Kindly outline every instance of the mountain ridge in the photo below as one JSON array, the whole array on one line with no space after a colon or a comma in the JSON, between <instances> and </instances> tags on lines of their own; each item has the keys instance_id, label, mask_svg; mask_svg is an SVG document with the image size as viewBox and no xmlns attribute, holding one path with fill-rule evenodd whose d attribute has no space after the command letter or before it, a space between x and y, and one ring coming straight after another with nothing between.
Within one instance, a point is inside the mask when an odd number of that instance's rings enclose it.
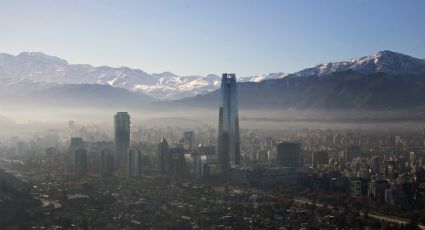
<instances>
[{"instance_id":1,"label":"mountain ridge","mask_svg":"<svg viewBox=\"0 0 425 230\"><path fill-rule=\"evenodd\" d=\"M319 76L325 76L335 72L340 72L348 70L352 70L364 74L371 74L379 72L383 72L391 75L412 74L425 74L425 59L419 59L403 54L387 50L383 50L371 55L354 58L345 61L331 62L318 64L314 67L304 69L300 71L290 74L291 77L305 77L314 75ZM421 68L418 73L417 67Z\"/></svg>"},{"instance_id":2,"label":"mountain ridge","mask_svg":"<svg viewBox=\"0 0 425 230\"><path fill-rule=\"evenodd\" d=\"M40 53L23 53L16 56L4 54L0 54L0 78L3 83L0 87L0 96L5 100L17 98L37 99L41 102L53 103L51 98L60 99L68 103L104 106L125 105L132 106L147 105L156 108L187 107L214 108L218 106L220 79L215 73L203 76L177 76L170 72L149 74L141 70L126 67L112 68L107 66L95 67L89 65L73 64L69 65L65 60ZM344 61L324 63L290 74L280 72L246 78L239 77L238 87L240 107L246 109L294 108L299 109L381 109L425 107L425 60L390 51L380 51L374 54ZM23 70L18 72L20 65L13 65L16 61L25 63ZM165 98L169 102L158 102L158 98ZM46 81L36 81L40 78ZM25 71L27 67L32 71Z\"/></svg>"},{"instance_id":3,"label":"mountain ridge","mask_svg":"<svg viewBox=\"0 0 425 230\"><path fill-rule=\"evenodd\" d=\"M208 74L203 76L197 75L181 76L168 72L149 74L140 69L134 69L124 66L117 68L106 66L95 67L88 64L69 64L66 60L39 52L23 52L15 56L7 54L0 54L0 79L7 83L15 83L21 80L29 80L35 82L74 84L96 84L109 85L114 87L123 88L136 93L143 93L160 100L173 100L207 93L215 90L219 88L221 79L218 75L212 74ZM241 81L257 81L268 78L267 75L240 78ZM277 74L270 77L277 78Z\"/></svg>"},{"instance_id":4,"label":"mountain ridge","mask_svg":"<svg viewBox=\"0 0 425 230\"><path fill-rule=\"evenodd\" d=\"M247 109L297 109L302 110L321 109L368 110L372 109L415 108L425 108L425 60L412 57L390 51L380 51L375 54L340 62L332 62L325 64L321 64L288 75L282 78L265 80L258 83L238 83L238 95L240 108ZM209 94L180 100L174 103L184 107L218 107L219 92L215 91Z\"/></svg>"}]
</instances>

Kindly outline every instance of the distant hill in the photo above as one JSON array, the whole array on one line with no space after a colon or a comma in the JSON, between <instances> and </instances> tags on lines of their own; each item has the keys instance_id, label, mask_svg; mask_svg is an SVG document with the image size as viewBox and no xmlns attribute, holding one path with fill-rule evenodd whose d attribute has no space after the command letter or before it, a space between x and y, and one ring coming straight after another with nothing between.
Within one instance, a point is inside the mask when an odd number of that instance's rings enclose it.
<instances>
[{"instance_id":1,"label":"distant hill","mask_svg":"<svg viewBox=\"0 0 425 230\"><path fill-rule=\"evenodd\" d=\"M0 104L8 104L25 106L29 105L34 106L49 106L72 107L87 107L87 106L95 108L112 107L121 107L140 106L155 100L153 98L142 93L134 93L122 88L118 88L107 85L93 84L50 84L26 82L26 83L21 82L18 84L10 85L1 90L0 91Z\"/></svg>"},{"instance_id":2,"label":"distant hill","mask_svg":"<svg viewBox=\"0 0 425 230\"><path fill-rule=\"evenodd\" d=\"M91 84L67 84L55 86L47 89L32 92L31 95L39 99L40 102L44 102L50 104L62 105L64 103L68 105L93 105L101 107L119 105L133 106L142 105L155 99L152 98L144 94L131 92L125 89L112 87L107 85Z\"/></svg>"}]
</instances>

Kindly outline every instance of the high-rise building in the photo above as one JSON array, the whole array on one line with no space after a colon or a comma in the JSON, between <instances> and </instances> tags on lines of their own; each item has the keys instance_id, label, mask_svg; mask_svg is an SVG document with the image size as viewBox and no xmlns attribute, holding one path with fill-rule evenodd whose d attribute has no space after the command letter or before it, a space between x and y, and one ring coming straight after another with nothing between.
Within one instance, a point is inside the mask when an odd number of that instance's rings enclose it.
<instances>
[{"instance_id":1,"label":"high-rise building","mask_svg":"<svg viewBox=\"0 0 425 230\"><path fill-rule=\"evenodd\" d=\"M312 155L312 167L314 168L318 168L318 166L321 166L329 164L329 159L328 152L324 151L321 151L317 152L313 152Z\"/></svg>"},{"instance_id":2,"label":"high-rise building","mask_svg":"<svg viewBox=\"0 0 425 230\"><path fill-rule=\"evenodd\" d=\"M101 175L104 177L108 177L113 176L113 155L109 149L103 149L101 152Z\"/></svg>"},{"instance_id":3,"label":"high-rise building","mask_svg":"<svg viewBox=\"0 0 425 230\"><path fill-rule=\"evenodd\" d=\"M208 160L206 155L204 155L200 154L196 152L192 154L193 164L194 173L195 177L196 178L198 179L208 175Z\"/></svg>"},{"instance_id":4,"label":"high-rise building","mask_svg":"<svg viewBox=\"0 0 425 230\"><path fill-rule=\"evenodd\" d=\"M416 160L416 156L415 152L410 152L409 155L409 159L411 164L414 164Z\"/></svg>"},{"instance_id":5,"label":"high-rise building","mask_svg":"<svg viewBox=\"0 0 425 230\"><path fill-rule=\"evenodd\" d=\"M352 178L350 182L350 190L351 196L355 197L359 197L368 195L368 188L369 180L364 178L356 177L357 178Z\"/></svg>"},{"instance_id":6,"label":"high-rise building","mask_svg":"<svg viewBox=\"0 0 425 230\"><path fill-rule=\"evenodd\" d=\"M130 115L126 112L117 112L114 117L115 141L115 158L114 156L115 169L122 170L128 169L127 161L127 157L129 152L130 144Z\"/></svg>"},{"instance_id":7,"label":"high-rise building","mask_svg":"<svg viewBox=\"0 0 425 230\"><path fill-rule=\"evenodd\" d=\"M171 156L169 151L169 147L167 142L163 137L158 145L158 157L157 155L158 163L158 167L161 174L164 175L168 173L170 162L171 164Z\"/></svg>"},{"instance_id":8,"label":"high-rise building","mask_svg":"<svg viewBox=\"0 0 425 230\"><path fill-rule=\"evenodd\" d=\"M169 148L169 153L171 157L171 163L169 169L169 174L173 176L178 180L182 180L185 174L186 168L185 156L185 152L184 148Z\"/></svg>"},{"instance_id":9,"label":"high-rise building","mask_svg":"<svg viewBox=\"0 0 425 230\"><path fill-rule=\"evenodd\" d=\"M80 148L84 148L85 146L83 139L80 137L75 137L71 138L70 148L69 151L72 153L74 153L76 149Z\"/></svg>"},{"instance_id":10,"label":"high-rise building","mask_svg":"<svg viewBox=\"0 0 425 230\"><path fill-rule=\"evenodd\" d=\"M372 158L370 160L370 171L372 175L375 175L380 173L381 161L380 157L375 155L376 156L372 156Z\"/></svg>"},{"instance_id":11,"label":"high-rise building","mask_svg":"<svg viewBox=\"0 0 425 230\"><path fill-rule=\"evenodd\" d=\"M277 144L277 162L279 166L288 167L303 167L302 163L301 144L299 143L286 142L282 142Z\"/></svg>"},{"instance_id":12,"label":"high-rise building","mask_svg":"<svg viewBox=\"0 0 425 230\"><path fill-rule=\"evenodd\" d=\"M390 184L385 180L376 180L369 182L368 191L368 197L378 203L384 203L385 201L385 190L390 188Z\"/></svg>"},{"instance_id":13,"label":"high-rise building","mask_svg":"<svg viewBox=\"0 0 425 230\"><path fill-rule=\"evenodd\" d=\"M75 150L79 149L80 148L85 148L85 144L82 138L80 137L72 137L70 143L68 159L67 161L66 168L68 172L72 172L74 170L75 156Z\"/></svg>"},{"instance_id":14,"label":"high-rise building","mask_svg":"<svg viewBox=\"0 0 425 230\"><path fill-rule=\"evenodd\" d=\"M231 74L223 73L222 77L220 98L219 117L218 151L217 155L218 163L221 165L223 172L227 172L231 164L232 165L239 165L241 160L240 147L239 125L238 112L237 90L236 79L235 74Z\"/></svg>"},{"instance_id":15,"label":"high-rise building","mask_svg":"<svg viewBox=\"0 0 425 230\"><path fill-rule=\"evenodd\" d=\"M129 167L128 168L128 176L131 177L139 177L143 174L141 172L142 166L141 168L142 161L142 157L141 150L136 151L134 150L130 150L129 152L128 163Z\"/></svg>"},{"instance_id":16,"label":"high-rise building","mask_svg":"<svg viewBox=\"0 0 425 230\"><path fill-rule=\"evenodd\" d=\"M273 138L273 137L268 136L267 138L266 136L265 147L267 150L271 150L273 146L274 141Z\"/></svg>"},{"instance_id":17,"label":"high-rise building","mask_svg":"<svg viewBox=\"0 0 425 230\"><path fill-rule=\"evenodd\" d=\"M79 148L74 151L75 156L74 159L75 159L74 164L74 169L73 171L75 176L82 176L86 175L87 169L87 151L83 148Z\"/></svg>"},{"instance_id":18,"label":"high-rise building","mask_svg":"<svg viewBox=\"0 0 425 230\"><path fill-rule=\"evenodd\" d=\"M192 131L185 131L184 134L184 142L183 144L185 145L185 149L192 150L193 150L194 138L194 132Z\"/></svg>"}]
</instances>

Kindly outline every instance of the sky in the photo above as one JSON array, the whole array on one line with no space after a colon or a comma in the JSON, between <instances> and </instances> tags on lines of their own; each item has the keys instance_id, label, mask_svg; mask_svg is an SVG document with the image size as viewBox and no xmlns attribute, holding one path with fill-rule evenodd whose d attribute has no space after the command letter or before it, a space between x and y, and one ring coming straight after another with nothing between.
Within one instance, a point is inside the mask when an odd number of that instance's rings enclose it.
<instances>
[{"instance_id":1,"label":"sky","mask_svg":"<svg viewBox=\"0 0 425 230\"><path fill-rule=\"evenodd\" d=\"M232 72L244 76L280 72L290 73L325 62L343 60L371 54L381 50L390 50L425 59L425 0L295 0L291 1L279 0L134 0L86 0L0 0L0 52L16 55L24 51L37 51L62 58L73 64L91 64L95 66L108 65L114 67L126 66L141 69L149 73L171 72L181 75L202 75L212 73Z\"/></svg>"}]
</instances>

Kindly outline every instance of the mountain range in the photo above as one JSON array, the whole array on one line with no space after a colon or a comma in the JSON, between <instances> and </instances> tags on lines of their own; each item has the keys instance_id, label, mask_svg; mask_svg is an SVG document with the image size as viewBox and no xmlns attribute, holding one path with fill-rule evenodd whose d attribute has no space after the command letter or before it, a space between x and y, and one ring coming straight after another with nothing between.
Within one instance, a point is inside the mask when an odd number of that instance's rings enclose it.
<instances>
[{"instance_id":1,"label":"mountain range","mask_svg":"<svg viewBox=\"0 0 425 230\"><path fill-rule=\"evenodd\" d=\"M164 108L175 107L186 107L217 108L219 100L220 77L213 74L202 76L178 76L172 73L149 74L144 71L125 67L115 68L105 66L95 67L88 65L68 64L65 60L40 53L25 52L17 55L0 54L0 100L7 101L17 99L52 103L65 104L88 104L105 106L123 105L147 105ZM425 108L425 60L390 51L381 51L374 54L345 61L324 63L291 74L273 73L260 76L240 77L238 83L239 106L243 109L286 109L290 108L301 109L345 109L352 110Z\"/></svg>"},{"instance_id":2,"label":"mountain range","mask_svg":"<svg viewBox=\"0 0 425 230\"><path fill-rule=\"evenodd\" d=\"M220 87L220 77L214 74L208 74L204 76L195 75L189 76L179 76L169 72L165 72L156 74L150 74L138 69L133 69L126 67L114 68L106 66L95 67L87 64L70 64L65 60L39 52L24 52L15 56L7 54L0 54L0 78L4 85L15 86L23 83L27 85L32 83L32 88L27 89L36 90L43 89L47 85L52 87L60 85L62 88L68 84L96 84L118 88L122 88L139 95L144 94L154 99L161 100L167 99L174 100L207 93L215 90ZM266 79L272 79L286 76L282 73L272 74L259 76L243 77L238 81L249 82L257 82Z\"/></svg>"},{"instance_id":3,"label":"mountain range","mask_svg":"<svg viewBox=\"0 0 425 230\"><path fill-rule=\"evenodd\" d=\"M325 63L290 74L282 78L261 81L257 83L243 82L238 84L239 107L247 109L286 109L291 108L303 110L310 109L376 110L399 109L413 109L425 107L425 60L390 51L380 51L375 54L345 61ZM174 103L180 106L201 107L218 107L219 91L208 94L184 99Z\"/></svg>"}]
</instances>

